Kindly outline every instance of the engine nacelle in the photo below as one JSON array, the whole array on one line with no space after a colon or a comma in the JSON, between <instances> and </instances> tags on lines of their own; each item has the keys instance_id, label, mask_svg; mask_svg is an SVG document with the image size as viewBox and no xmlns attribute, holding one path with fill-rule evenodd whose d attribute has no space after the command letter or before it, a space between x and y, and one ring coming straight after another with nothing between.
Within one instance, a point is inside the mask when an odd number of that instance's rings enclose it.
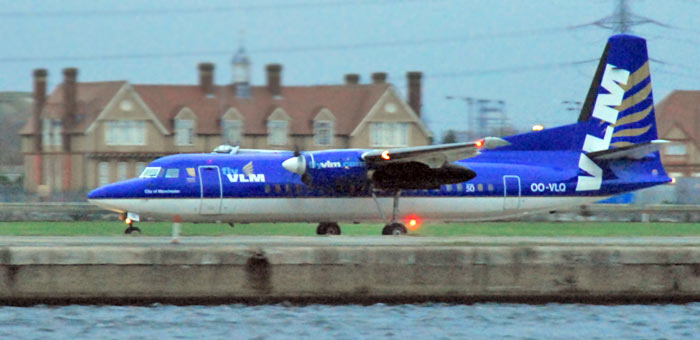
<instances>
[{"instance_id":1,"label":"engine nacelle","mask_svg":"<svg viewBox=\"0 0 700 340\"><path fill-rule=\"evenodd\" d=\"M459 183L468 181L474 178L476 174L473 170L454 164L448 164L442 167L433 169L424 164L416 162L408 162L410 163L392 164L372 172L371 176L376 188L387 189L437 189L442 185Z\"/></svg>"},{"instance_id":2,"label":"engine nacelle","mask_svg":"<svg viewBox=\"0 0 700 340\"><path fill-rule=\"evenodd\" d=\"M319 186L337 188L343 188L353 186L361 186L368 183L366 163L361 158L363 151L357 150L349 150L345 151L333 150L323 150L325 151L305 152L296 158L291 158L282 164L287 170L301 175L303 183L313 186Z\"/></svg>"}]
</instances>

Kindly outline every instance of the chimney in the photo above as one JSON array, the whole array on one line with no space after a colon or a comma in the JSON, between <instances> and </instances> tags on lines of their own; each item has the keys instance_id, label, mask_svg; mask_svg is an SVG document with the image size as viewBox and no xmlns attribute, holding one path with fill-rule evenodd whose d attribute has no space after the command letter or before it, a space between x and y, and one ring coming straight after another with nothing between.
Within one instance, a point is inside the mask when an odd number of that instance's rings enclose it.
<instances>
[{"instance_id":1,"label":"chimney","mask_svg":"<svg viewBox=\"0 0 700 340\"><path fill-rule=\"evenodd\" d=\"M359 74L346 74L345 77L345 83L349 85L355 85L359 84L360 76Z\"/></svg>"},{"instance_id":2,"label":"chimney","mask_svg":"<svg viewBox=\"0 0 700 340\"><path fill-rule=\"evenodd\" d=\"M421 98L421 84L422 72L407 72L408 88L408 101L409 105L420 118L421 115L421 105L422 107Z\"/></svg>"},{"instance_id":3,"label":"chimney","mask_svg":"<svg viewBox=\"0 0 700 340\"><path fill-rule=\"evenodd\" d=\"M47 76L47 69L35 69L33 73L33 98L34 102L32 114L32 123L34 127L34 152L41 152L42 148L42 124L41 113L45 104L46 100Z\"/></svg>"},{"instance_id":4,"label":"chimney","mask_svg":"<svg viewBox=\"0 0 700 340\"><path fill-rule=\"evenodd\" d=\"M269 64L266 66L267 76L267 87L272 96L278 97L281 96L281 75L282 65L278 64Z\"/></svg>"},{"instance_id":5,"label":"chimney","mask_svg":"<svg viewBox=\"0 0 700 340\"><path fill-rule=\"evenodd\" d=\"M214 96L214 64L207 62L205 63L201 63L198 65L199 73L199 84L200 88L205 95L210 96Z\"/></svg>"},{"instance_id":6,"label":"chimney","mask_svg":"<svg viewBox=\"0 0 700 340\"><path fill-rule=\"evenodd\" d=\"M64 137L63 140L63 146L65 151L70 151L70 142L68 133L74 125L77 108L77 76L78 72L77 68L65 68L63 70L64 80L63 89L64 99L63 97L64 105L64 113L62 119L62 128Z\"/></svg>"},{"instance_id":7,"label":"chimney","mask_svg":"<svg viewBox=\"0 0 700 340\"><path fill-rule=\"evenodd\" d=\"M375 72L371 74L372 78L372 82L376 84L386 83L387 75L385 72Z\"/></svg>"}]
</instances>

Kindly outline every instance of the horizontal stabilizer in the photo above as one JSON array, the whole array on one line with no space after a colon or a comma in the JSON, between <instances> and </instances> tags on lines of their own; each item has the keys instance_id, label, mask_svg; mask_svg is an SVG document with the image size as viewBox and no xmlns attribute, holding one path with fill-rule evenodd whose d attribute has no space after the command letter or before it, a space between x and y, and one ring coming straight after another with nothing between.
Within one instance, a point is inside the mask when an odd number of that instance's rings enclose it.
<instances>
[{"instance_id":1,"label":"horizontal stabilizer","mask_svg":"<svg viewBox=\"0 0 700 340\"><path fill-rule=\"evenodd\" d=\"M651 153L659 150L663 144L670 143L666 140L657 140L659 139L647 142L601 151L588 153L587 155L591 160L596 160L630 159L639 160Z\"/></svg>"}]
</instances>

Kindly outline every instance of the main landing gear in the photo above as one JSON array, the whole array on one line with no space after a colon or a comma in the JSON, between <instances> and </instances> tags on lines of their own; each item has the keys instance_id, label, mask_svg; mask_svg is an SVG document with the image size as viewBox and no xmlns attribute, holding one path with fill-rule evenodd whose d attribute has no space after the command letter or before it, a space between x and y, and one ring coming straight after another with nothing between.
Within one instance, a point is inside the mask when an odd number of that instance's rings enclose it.
<instances>
[{"instance_id":1,"label":"main landing gear","mask_svg":"<svg viewBox=\"0 0 700 340\"><path fill-rule=\"evenodd\" d=\"M400 235L407 234L408 230L405 225L399 222L397 217L398 217L399 198L402 191L397 189L394 193L393 202L393 206L391 222L385 225L385 226L382 230L382 235ZM380 206L375 193L373 189L372 196L377 206L377 208L383 220L386 220L384 213Z\"/></svg>"},{"instance_id":2,"label":"main landing gear","mask_svg":"<svg viewBox=\"0 0 700 340\"><path fill-rule=\"evenodd\" d=\"M331 222L323 222L318 225L316 232L319 235L340 235L341 231L340 227L337 223Z\"/></svg>"}]
</instances>

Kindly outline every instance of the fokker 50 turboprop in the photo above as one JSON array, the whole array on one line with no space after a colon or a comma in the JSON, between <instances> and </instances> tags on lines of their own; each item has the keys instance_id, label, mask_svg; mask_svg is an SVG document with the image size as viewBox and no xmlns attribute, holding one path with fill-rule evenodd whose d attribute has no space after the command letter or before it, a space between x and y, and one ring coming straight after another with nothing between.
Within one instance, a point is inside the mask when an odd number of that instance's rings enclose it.
<instances>
[{"instance_id":1,"label":"fokker 50 turboprop","mask_svg":"<svg viewBox=\"0 0 700 340\"><path fill-rule=\"evenodd\" d=\"M488 219L585 204L626 192L670 182L661 162L658 150L665 141L657 140L657 135L646 41L632 35L616 35L609 38L577 123L569 125L501 138L490 137L474 142L379 150L346 149L305 152L226 149L224 153L170 155L153 161L138 178L103 186L88 193L89 202L122 213L128 223L139 218L180 218L185 221L258 222L318 222L317 234L341 234L338 222L387 221L382 234L400 234L408 232L402 220L449 220ZM138 229L129 224L126 233Z\"/></svg>"}]
</instances>

